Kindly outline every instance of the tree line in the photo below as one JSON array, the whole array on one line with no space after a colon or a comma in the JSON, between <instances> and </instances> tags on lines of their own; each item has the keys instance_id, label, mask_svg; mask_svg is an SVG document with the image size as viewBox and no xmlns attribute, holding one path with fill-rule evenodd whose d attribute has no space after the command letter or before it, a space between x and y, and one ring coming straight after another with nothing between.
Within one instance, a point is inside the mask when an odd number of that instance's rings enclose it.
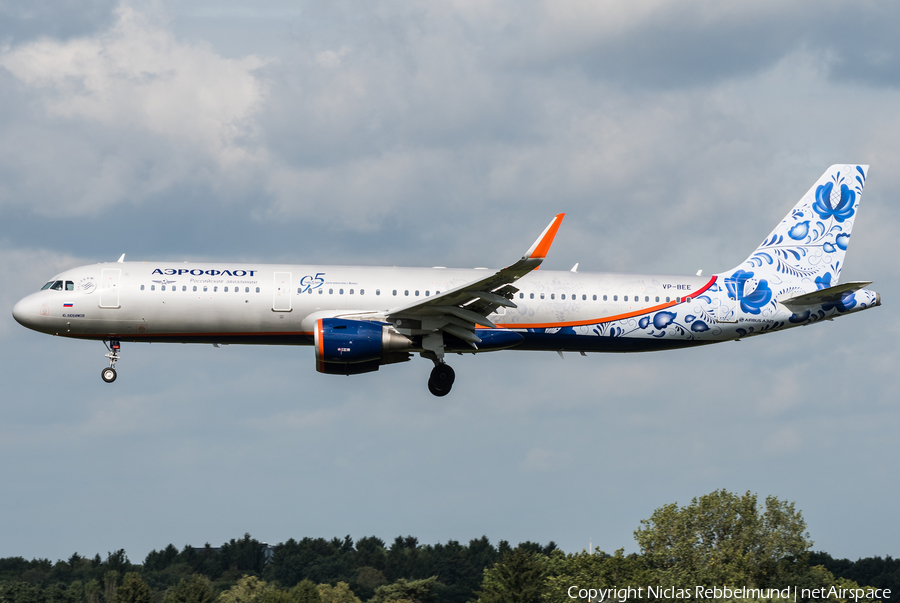
<instances>
[{"instance_id":1,"label":"tree line","mask_svg":"<svg viewBox=\"0 0 900 603\"><path fill-rule=\"evenodd\" d=\"M661 507L634 532L640 553L589 551L566 554L553 544L500 542L495 546L485 537L463 544L452 539L445 544L421 544L413 536L399 537L389 544L377 537L289 540L270 548L247 534L217 547L168 546L150 552L141 564L132 564L123 550L87 558L75 553L67 560L0 558L0 603L551 603L589 600L593 589L643 587L642 600L672 600L673 589L728 585L762 589L792 586L846 594L847 589L890 588L894 597L900 592L900 560L876 557L856 561L836 560L824 552L813 553L804 520L794 505L770 496L762 502L752 493L740 495L722 490L697 498L681 508L675 503ZM696 599L694 591L679 593L682 600ZM835 595L815 600L847 600ZM649 596L666 591L667 597ZM648 592L647 585L661 589Z\"/></svg>"}]
</instances>

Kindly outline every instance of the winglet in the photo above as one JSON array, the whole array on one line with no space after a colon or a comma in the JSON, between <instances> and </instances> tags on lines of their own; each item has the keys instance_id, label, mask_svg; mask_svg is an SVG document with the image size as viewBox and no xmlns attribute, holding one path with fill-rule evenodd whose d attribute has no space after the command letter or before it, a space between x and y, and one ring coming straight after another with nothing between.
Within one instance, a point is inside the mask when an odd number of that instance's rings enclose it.
<instances>
[{"instance_id":1,"label":"winglet","mask_svg":"<svg viewBox=\"0 0 900 603\"><path fill-rule=\"evenodd\" d=\"M525 254L522 259L536 259L543 260L546 256L555 237L565 215L564 213L559 213L555 217Z\"/></svg>"}]
</instances>

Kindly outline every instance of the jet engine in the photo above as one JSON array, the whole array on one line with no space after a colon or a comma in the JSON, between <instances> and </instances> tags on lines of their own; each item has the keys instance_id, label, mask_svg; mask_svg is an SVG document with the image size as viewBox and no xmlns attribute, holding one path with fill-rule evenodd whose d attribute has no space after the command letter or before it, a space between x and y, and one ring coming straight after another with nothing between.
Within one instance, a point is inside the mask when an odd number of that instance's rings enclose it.
<instances>
[{"instance_id":1,"label":"jet engine","mask_svg":"<svg viewBox=\"0 0 900 603\"><path fill-rule=\"evenodd\" d=\"M385 323L334 318L324 318L317 321L314 334L316 355L316 371L329 374L349 375L377 371L380 365L407 361L412 356L406 351L413 347L413 342Z\"/></svg>"}]
</instances>

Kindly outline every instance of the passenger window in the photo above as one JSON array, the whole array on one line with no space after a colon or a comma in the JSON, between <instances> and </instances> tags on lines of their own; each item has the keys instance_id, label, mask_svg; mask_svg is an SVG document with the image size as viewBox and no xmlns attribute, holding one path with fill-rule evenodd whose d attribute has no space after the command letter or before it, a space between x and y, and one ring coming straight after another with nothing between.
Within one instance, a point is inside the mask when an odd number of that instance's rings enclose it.
<instances>
[{"instance_id":1,"label":"passenger window","mask_svg":"<svg viewBox=\"0 0 900 603\"><path fill-rule=\"evenodd\" d=\"M216 286L213 287L213 292L217 292L218 287Z\"/></svg>"},{"instance_id":2,"label":"passenger window","mask_svg":"<svg viewBox=\"0 0 900 603\"><path fill-rule=\"evenodd\" d=\"M260 292L260 288L258 287L257 286L255 290L257 294L258 293ZM322 293L321 289L319 292L320 293Z\"/></svg>"},{"instance_id":3,"label":"passenger window","mask_svg":"<svg viewBox=\"0 0 900 603\"><path fill-rule=\"evenodd\" d=\"M350 295L353 295L354 293L354 289L350 289L349 292Z\"/></svg>"},{"instance_id":4,"label":"passenger window","mask_svg":"<svg viewBox=\"0 0 900 603\"><path fill-rule=\"evenodd\" d=\"M225 288L224 286L223 292L228 292L228 290L229 290L227 286Z\"/></svg>"},{"instance_id":5,"label":"passenger window","mask_svg":"<svg viewBox=\"0 0 900 603\"><path fill-rule=\"evenodd\" d=\"M655 299L656 302L659 302L660 300L659 296L656 296Z\"/></svg>"},{"instance_id":6,"label":"passenger window","mask_svg":"<svg viewBox=\"0 0 900 603\"><path fill-rule=\"evenodd\" d=\"M397 294L397 290L393 290L393 295L396 296Z\"/></svg>"},{"instance_id":7,"label":"passenger window","mask_svg":"<svg viewBox=\"0 0 900 603\"><path fill-rule=\"evenodd\" d=\"M418 297L419 295L419 290L415 290L415 296Z\"/></svg>"},{"instance_id":8,"label":"passenger window","mask_svg":"<svg viewBox=\"0 0 900 603\"><path fill-rule=\"evenodd\" d=\"M426 297L430 296L430 291L426 290L425 293L425 295Z\"/></svg>"},{"instance_id":9,"label":"passenger window","mask_svg":"<svg viewBox=\"0 0 900 603\"><path fill-rule=\"evenodd\" d=\"M645 296L645 302L649 302L649 296Z\"/></svg>"},{"instance_id":10,"label":"passenger window","mask_svg":"<svg viewBox=\"0 0 900 603\"><path fill-rule=\"evenodd\" d=\"M333 294L333 288L332 290L330 287L329 292L330 295Z\"/></svg>"},{"instance_id":11,"label":"passenger window","mask_svg":"<svg viewBox=\"0 0 900 603\"><path fill-rule=\"evenodd\" d=\"M241 287L237 286L235 287L234 288L234 292L239 293L240 293L240 288Z\"/></svg>"},{"instance_id":12,"label":"passenger window","mask_svg":"<svg viewBox=\"0 0 900 603\"><path fill-rule=\"evenodd\" d=\"M324 290L323 289L319 289L318 292L319 294L323 294L324 292ZM257 286L257 292L259 292L259 288Z\"/></svg>"},{"instance_id":13,"label":"passenger window","mask_svg":"<svg viewBox=\"0 0 900 603\"><path fill-rule=\"evenodd\" d=\"M186 291L187 290L186 286L182 286L182 291Z\"/></svg>"},{"instance_id":14,"label":"passenger window","mask_svg":"<svg viewBox=\"0 0 900 603\"><path fill-rule=\"evenodd\" d=\"M530 299L534 299L534 293L531 293L530 295Z\"/></svg>"},{"instance_id":15,"label":"passenger window","mask_svg":"<svg viewBox=\"0 0 900 603\"><path fill-rule=\"evenodd\" d=\"M670 297L667 296L665 299L666 302L670 302Z\"/></svg>"},{"instance_id":16,"label":"passenger window","mask_svg":"<svg viewBox=\"0 0 900 603\"><path fill-rule=\"evenodd\" d=\"M140 287L140 289L142 292L145 288L146 287L142 284Z\"/></svg>"},{"instance_id":17,"label":"passenger window","mask_svg":"<svg viewBox=\"0 0 900 603\"><path fill-rule=\"evenodd\" d=\"M440 294L440 291L436 291L435 294L438 295Z\"/></svg>"},{"instance_id":18,"label":"passenger window","mask_svg":"<svg viewBox=\"0 0 900 603\"><path fill-rule=\"evenodd\" d=\"M693 299L689 296L685 298L685 301L688 303L690 303L692 300Z\"/></svg>"},{"instance_id":19,"label":"passenger window","mask_svg":"<svg viewBox=\"0 0 900 603\"><path fill-rule=\"evenodd\" d=\"M586 294L583 294L582 296L582 300L585 301L586 301L587 297ZM596 299L596 296L594 296L594 299Z\"/></svg>"},{"instance_id":20,"label":"passenger window","mask_svg":"<svg viewBox=\"0 0 900 603\"><path fill-rule=\"evenodd\" d=\"M524 299L524 293L519 293L519 297L520 299Z\"/></svg>"},{"instance_id":21,"label":"passenger window","mask_svg":"<svg viewBox=\"0 0 900 603\"><path fill-rule=\"evenodd\" d=\"M361 289L360 291L360 295L364 295L364 289Z\"/></svg>"},{"instance_id":22,"label":"passenger window","mask_svg":"<svg viewBox=\"0 0 900 603\"><path fill-rule=\"evenodd\" d=\"M375 291L376 296L380 296L380 289L376 289L376 293Z\"/></svg>"},{"instance_id":23,"label":"passenger window","mask_svg":"<svg viewBox=\"0 0 900 603\"><path fill-rule=\"evenodd\" d=\"M551 299L555 299L555 294L551 294Z\"/></svg>"},{"instance_id":24,"label":"passenger window","mask_svg":"<svg viewBox=\"0 0 900 603\"><path fill-rule=\"evenodd\" d=\"M65 281L65 290L68 291L74 291L74 282L72 281Z\"/></svg>"},{"instance_id":25,"label":"passenger window","mask_svg":"<svg viewBox=\"0 0 900 603\"><path fill-rule=\"evenodd\" d=\"M540 299L544 299L545 298L545 294L543 293L540 294Z\"/></svg>"},{"instance_id":26,"label":"passenger window","mask_svg":"<svg viewBox=\"0 0 900 603\"><path fill-rule=\"evenodd\" d=\"M302 289L300 288L297 289L297 294L300 294L302 291Z\"/></svg>"},{"instance_id":27,"label":"passenger window","mask_svg":"<svg viewBox=\"0 0 900 603\"><path fill-rule=\"evenodd\" d=\"M151 285L151 291L154 291L155 289L155 285Z\"/></svg>"},{"instance_id":28,"label":"passenger window","mask_svg":"<svg viewBox=\"0 0 900 603\"><path fill-rule=\"evenodd\" d=\"M627 302L628 301L628 297L627 295L623 297L623 301Z\"/></svg>"},{"instance_id":29,"label":"passenger window","mask_svg":"<svg viewBox=\"0 0 900 603\"><path fill-rule=\"evenodd\" d=\"M566 294L562 294L561 297L562 300L565 300L566 298Z\"/></svg>"},{"instance_id":30,"label":"passenger window","mask_svg":"<svg viewBox=\"0 0 900 603\"><path fill-rule=\"evenodd\" d=\"M617 301L618 299L617 295L614 295L613 297L613 301Z\"/></svg>"},{"instance_id":31,"label":"passenger window","mask_svg":"<svg viewBox=\"0 0 900 603\"><path fill-rule=\"evenodd\" d=\"M203 292L207 292L208 290L207 286L203 286Z\"/></svg>"},{"instance_id":32,"label":"passenger window","mask_svg":"<svg viewBox=\"0 0 900 603\"><path fill-rule=\"evenodd\" d=\"M340 288L339 290L339 294L342 295L343 295L344 292L343 288Z\"/></svg>"},{"instance_id":33,"label":"passenger window","mask_svg":"<svg viewBox=\"0 0 900 603\"><path fill-rule=\"evenodd\" d=\"M405 296L408 296L409 294L409 290L405 290L404 293Z\"/></svg>"},{"instance_id":34,"label":"passenger window","mask_svg":"<svg viewBox=\"0 0 900 603\"><path fill-rule=\"evenodd\" d=\"M164 291L166 290L166 286L165 285L161 285L161 290Z\"/></svg>"}]
</instances>

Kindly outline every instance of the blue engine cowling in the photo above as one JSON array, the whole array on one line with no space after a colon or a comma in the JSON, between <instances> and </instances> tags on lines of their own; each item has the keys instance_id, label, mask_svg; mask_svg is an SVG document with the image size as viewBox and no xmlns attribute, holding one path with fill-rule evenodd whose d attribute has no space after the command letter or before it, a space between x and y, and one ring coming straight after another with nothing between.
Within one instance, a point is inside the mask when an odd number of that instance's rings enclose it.
<instances>
[{"instance_id":1,"label":"blue engine cowling","mask_svg":"<svg viewBox=\"0 0 900 603\"><path fill-rule=\"evenodd\" d=\"M314 335L315 343L317 372L348 375L375 371L383 364L409 360L409 354L403 352L412 347L412 342L385 323L334 318L324 318L317 321Z\"/></svg>"}]
</instances>

